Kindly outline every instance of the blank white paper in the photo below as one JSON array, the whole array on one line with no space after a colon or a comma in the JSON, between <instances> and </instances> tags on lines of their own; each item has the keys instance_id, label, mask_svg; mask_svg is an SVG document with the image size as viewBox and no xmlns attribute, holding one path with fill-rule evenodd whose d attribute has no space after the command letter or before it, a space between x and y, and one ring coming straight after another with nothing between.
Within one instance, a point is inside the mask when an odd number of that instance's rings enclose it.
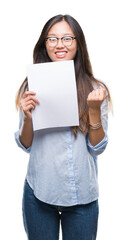
<instances>
[{"instance_id":1,"label":"blank white paper","mask_svg":"<svg viewBox=\"0 0 125 240\"><path fill-rule=\"evenodd\" d=\"M36 97L40 102L32 112L33 123L33 127L34 131L36 130L48 128L58 127L75 126L79 126L78 105L77 96L76 83L74 65L73 59L68 61L54 62L45 63L33 64L27 66L27 72L29 88L30 91L34 91L36 93Z\"/></svg>"}]
</instances>

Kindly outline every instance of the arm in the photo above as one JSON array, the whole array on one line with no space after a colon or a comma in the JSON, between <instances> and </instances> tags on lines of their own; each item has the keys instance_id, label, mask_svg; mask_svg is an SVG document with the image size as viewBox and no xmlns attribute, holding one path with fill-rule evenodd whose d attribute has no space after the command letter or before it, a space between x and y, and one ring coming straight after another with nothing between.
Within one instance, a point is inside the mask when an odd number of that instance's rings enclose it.
<instances>
[{"instance_id":1,"label":"arm","mask_svg":"<svg viewBox=\"0 0 125 240\"><path fill-rule=\"evenodd\" d=\"M22 146L23 144L25 148L28 148L32 145L33 135L32 119L28 119L24 117L20 133L20 140L22 144Z\"/></svg>"},{"instance_id":2,"label":"arm","mask_svg":"<svg viewBox=\"0 0 125 240\"><path fill-rule=\"evenodd\" d=\"M39 103L39 101L34 97L35 93L30 91L26 91L23 95L20 101L20 106L23 113L22 126L21 125L20 135L19 137L22 144L25 148L29 148L32 144L33 136L32 117L32 113L31 111L35 109L37 103L38 105Z\"/></svg>"},{"instance_id":3,"label":"arm","mask_svg":"<svg viewBox=\"0 0 125 240\"><path fill-rule=\"evenodd\" d=\"M94 125L101 122L101 105L104 100L106 97L106 90L104 88L100 87L100 89L93 90L88 96L87 103L88 103L89 111L89 123L90 125ZM101 126L99 128L95 129L89 128L88 135L89 140L91 144L91 145L96 146L98 144L104 139L105 135L105 134L102 123Z\"/></svg>"}]
</instances>

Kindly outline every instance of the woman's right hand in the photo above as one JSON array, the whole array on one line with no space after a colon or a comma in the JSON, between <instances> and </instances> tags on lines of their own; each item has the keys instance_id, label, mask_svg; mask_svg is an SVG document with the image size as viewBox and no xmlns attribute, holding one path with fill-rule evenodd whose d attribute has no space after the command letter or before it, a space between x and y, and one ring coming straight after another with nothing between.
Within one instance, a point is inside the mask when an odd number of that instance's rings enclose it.
<instances>
[{"instance_id":1,"label":"woman's right hand","mask_svg":"<svg viewBox=\"0 0 125 240\"><path fill-rule=\"evenodd\" d=\"M36 104L40 104L40 103L37 98L33 97L37 94L34 92L30 91L26 91L22 96L20 102L20 106L24 114L24 118L27 119L31 120L32 118L32 110L34 110L36 106Z\"/></svg>"}]
</instances>

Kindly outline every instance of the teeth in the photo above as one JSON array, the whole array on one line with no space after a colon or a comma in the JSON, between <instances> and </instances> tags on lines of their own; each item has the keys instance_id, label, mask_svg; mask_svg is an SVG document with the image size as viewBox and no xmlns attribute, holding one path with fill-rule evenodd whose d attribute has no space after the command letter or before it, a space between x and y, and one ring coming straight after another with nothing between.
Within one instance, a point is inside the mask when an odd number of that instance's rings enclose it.
<instances>
[{"instance_id":1,"label":"teeth","mask_svg":"<svg viewBox=\"0 0 125 240\"><path fill-rule=\"evenodd\" d=\"M67 53L65 52L60 52L56 53L56 55L63 55Z\"/></svg>"}]
</instances>

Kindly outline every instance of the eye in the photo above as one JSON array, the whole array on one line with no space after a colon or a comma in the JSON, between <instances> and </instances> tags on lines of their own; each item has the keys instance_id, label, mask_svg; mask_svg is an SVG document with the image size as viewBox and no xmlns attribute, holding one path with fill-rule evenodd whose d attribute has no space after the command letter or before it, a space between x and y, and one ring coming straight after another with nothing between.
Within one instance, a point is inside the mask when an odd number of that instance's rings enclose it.
<instances>
[{"instance_id":1,"label":"eye","mask_svg":"<svg viewBox=\"0 0 125 240\"><path fill-rule=\"evenodd\" d=\"M55 37L51 37L49 38L48 38L50 42L56 42L57 40L57 38Z\"/></svg>"},{"instance_id":2,"label":"eye","mask_svg":"<svg viewBox=\"0 0 125 240\"><path fill-rule=\"evenodd\" d=\"M67 42L72 40L72 37L68 36L65 36L64 38L65 39L63 40Z\"/></svg>"}]
</instances>

